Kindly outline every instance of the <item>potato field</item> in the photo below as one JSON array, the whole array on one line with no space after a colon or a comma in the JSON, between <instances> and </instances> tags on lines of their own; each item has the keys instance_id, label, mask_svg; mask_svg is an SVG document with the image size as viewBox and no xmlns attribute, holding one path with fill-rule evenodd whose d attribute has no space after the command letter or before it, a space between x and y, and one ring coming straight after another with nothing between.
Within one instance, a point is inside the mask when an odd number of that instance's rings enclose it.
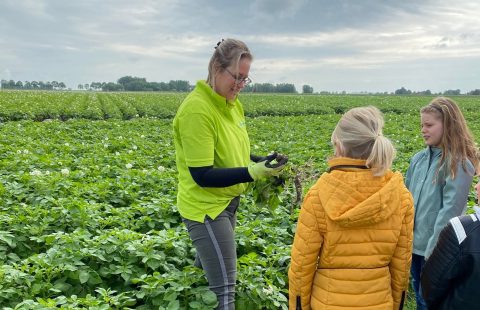
<instances>
[{"instance_id":1,"label":"potato field","mask_svg":"<svg viewBox=\"0 0 480 310\"><path fill-rule=\"evenodd\" d=\"M186 230L176 209L176 171L172 129L173 116L186 93L112 93L76 92L0 91L0 309L214 309L217 299L209 289L202 270L193 267L194 252ZM241 199L236 230L238 261L236 309L287 309L288 283L287 271L290 259L290 250L302 197L326 168L326 159L331 156L330 135L342 113L355 106L375 105L385 113L385 135L392 140L397 150L394 169L405 173L412 155L424 147L420 132L419 109L434 97L409 96L325 95L283 95L249 94L240 96L244 105L253 154L264 155L274 150L288 155L290 160L284 175L286 182L281 188L267 183L253 184ZM453 98L460 106L476 139L480 141L480 96L460 96ZM408 299L407 309L415 309L412 292ZM472 188L468 206L475 204Z\"/></svg>"}]
</instances>

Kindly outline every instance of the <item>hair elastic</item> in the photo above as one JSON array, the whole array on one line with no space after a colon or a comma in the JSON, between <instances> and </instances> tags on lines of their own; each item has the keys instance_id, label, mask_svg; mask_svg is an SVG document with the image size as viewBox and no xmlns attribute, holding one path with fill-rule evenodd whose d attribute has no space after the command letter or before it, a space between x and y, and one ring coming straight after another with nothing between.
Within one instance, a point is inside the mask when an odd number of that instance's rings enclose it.
<instances>
[{"instance_id":1,"label":"hair elastic","mask_svg":"<svg viewBox=\"0 0 480 310\"><path fill-rule=\"evenodd\" d=\"M224 39L220 39L222 40L217 43L217 45L213 48L217 49L218 45L219 47L221 43L224 42Z\"/></svg>"}]
</instances>

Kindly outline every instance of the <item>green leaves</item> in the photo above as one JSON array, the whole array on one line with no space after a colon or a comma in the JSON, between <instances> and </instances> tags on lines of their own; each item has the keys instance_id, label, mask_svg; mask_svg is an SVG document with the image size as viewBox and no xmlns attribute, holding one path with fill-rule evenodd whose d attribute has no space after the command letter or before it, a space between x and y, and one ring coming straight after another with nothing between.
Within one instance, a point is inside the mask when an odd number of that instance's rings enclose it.
<instances>
[{"instance_id":1,"label":"green leaves","mask_svg":"<svg viewBox=\"0 0 480 310\"><path fill-rule=\"evenodd\" d=\"M80 270L79 273L79 280L81 284L82 284L86 283L89 279L90 278L90 274L89 274L88 270Z\"/></svg>"},{"instance_id":2,"label":"green leaves","mask_svg":"<svg viewBox=\"0 0 480 310\"><path fill-rule=\"evenodd\" d=\"M266 207L271 210L275 210L281 202L280 194L282 193L283 189L283 184L279 185L274 184L276 183L275 177L271 177L267 179L262 179L255 181L251 187L252 189L252 194L256 205L262 208Z\"/></svg>"},{"instance_id":3,"label":"green leaves","mask_svg":"<svg viewBox=\"0 0 480 310\"><path fill-rule=\"evenodd\" d=\"M0 241L2 241L7 244L10 248L14 248L16 245L15 236L9 232L7 231L0 231Z\"/></svg>"},{"instance_id":4,"label":"green leaves","mask_svg":"<svg viewBox=\"0 0 480 310\"><path fill-rule=\"evenodd\" d=\"M0 96L0 141L2 148L0 164L0 305L6 309L194 309L215 309L217 302L215 294L210 291L203 270L192 267L195 252L176 208L177 175L171 125L171 119L185 94L132 93L24 92L1 91ZM236 239L238 259L236 309L286 309L290 251L300 204L306 192L326 169L326 161L332 154L330 136L341 115L335 114L354 106L374 104L384 111L386 121L385 136L389 137L397 148L397 157L393 167L405 173L411 156L424 146L419 131L419 108L432 99L424 97L373 96L306 96L242 95L253 154L266 154L273 149L289 156L289 163L279 178L255 182L242 198L237 213ZM464 97L458 99L474 135L480 138L480 124L478 120L478 98ZM472 190L468 203L470 210L475 203Z\"/></svg>"}]
</instances>

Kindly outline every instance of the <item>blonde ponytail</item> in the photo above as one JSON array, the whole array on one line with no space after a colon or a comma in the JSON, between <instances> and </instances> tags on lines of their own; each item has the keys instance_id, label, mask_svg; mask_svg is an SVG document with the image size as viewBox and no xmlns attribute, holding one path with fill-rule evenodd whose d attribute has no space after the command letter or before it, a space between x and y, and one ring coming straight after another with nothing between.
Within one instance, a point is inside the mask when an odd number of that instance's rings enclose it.
<instances>
[{"instance_id":1,"label":"blonde ponytail","mask_svg":"<svg viewBox=\"0 0 480 310\"><path fill-rule=\"evenodd\" d=\"M396 152L390 140L382 135L379 135L375 140L371 151L366 163L367 166L372 168L374 176L380 176L385 174L386 170L390 169Z\"/></svg>"},{"instance_id":2,"label":"blonde ponytail","mask_svg":"<svg viewBox=\"0 0 480 310\"><path fill-rule=\"evenodd\" d=\"M376 107L369 106L367 107L360 107L351 109L344 114L338 123L332 135L332 144L338 144L342 152L342 156L358 159L365 159L367 167L371 168L374 176L383 176L387 170L391 168L392 163L395 156L395 150L391 142L388 138L384 137L382 132L384 124L383 115Z\"/></svg>"}]
</instances>

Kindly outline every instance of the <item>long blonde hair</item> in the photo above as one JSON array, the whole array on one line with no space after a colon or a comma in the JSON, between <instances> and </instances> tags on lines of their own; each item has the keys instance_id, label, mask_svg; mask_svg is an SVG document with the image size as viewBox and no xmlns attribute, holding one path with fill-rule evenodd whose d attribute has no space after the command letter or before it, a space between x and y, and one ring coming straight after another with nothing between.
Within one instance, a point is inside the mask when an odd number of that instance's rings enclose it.
<instances>
[{"instance_id":1,"label":"long blonde hair","mask_svg":"<svg viewBox=\"0 0 480 310\"><path fill-rule=\"evenodd\" d=\"M439 145L442 151L441 159L437 168L437 174L440 167L445 165L449 166L450 177L454 180L458 163L461 162L463 168L466 172L466 160L468 159L473 165L477 174L479 173L480 155L474 141L473 136L466 123L464 116L456 103L452 99L444 97L437 97L419 111L422 113L428 113L432 115L443 122L443 134Z\"/></svg>"},{"instance_id":2,"label":"long blonde hair","mask_svg":"<svg viewBox=\"0 0 480 310\"><path fill-rule=\"evenodd\" d=\"M359 107L351 109L343 115L332 134L331 139L332 143L340 148L343 156L358 159L365 159L367 167L372 168L374 176L382 176L391 167L395 154L395 149L389 139L384 136L382 131L384 124L383 116L378 108L371 106Z\"/></svg>"},{"instance_id":3,"label":"long blonde hair","mask_svg":"<svg viewBox=\"0 0 480 310\"><path fill-rule=\"evenodd\" d=\"M221 72L233 64L236 64L237 66L241 59L246 58L253 60L253 56L245 43L239 40L228 38L227 39L220 41L215 48L215 50L209 62L208 69L207 83L213 87L215 83L215 76L217 72Z\"/></svg>"}]
</instances>

